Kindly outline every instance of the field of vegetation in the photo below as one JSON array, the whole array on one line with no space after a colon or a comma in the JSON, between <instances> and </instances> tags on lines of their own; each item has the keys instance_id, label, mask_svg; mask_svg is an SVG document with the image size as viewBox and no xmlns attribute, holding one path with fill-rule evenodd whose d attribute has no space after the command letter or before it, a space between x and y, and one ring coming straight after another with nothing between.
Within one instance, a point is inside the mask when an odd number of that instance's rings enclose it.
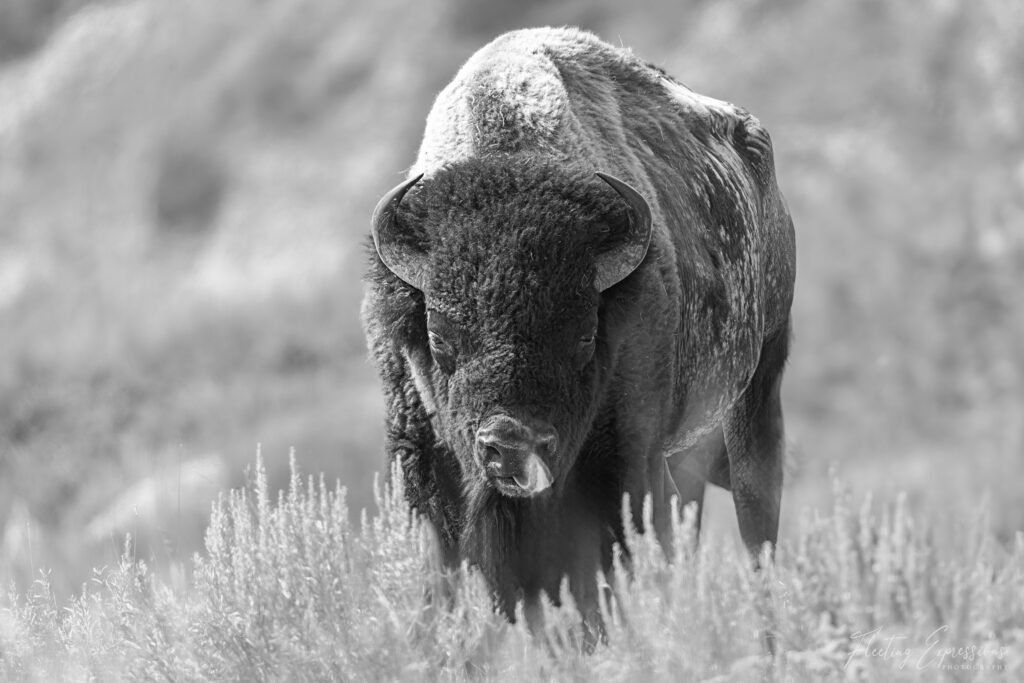
<instances>
[{"instance_id":1,"label":"field of vegetation","mask_svg":"<svg viewBox=\"0 0 1024 683\"><path fill-rule=\"evenodd\" d=\"M608 642L589 654L580 649L578 616L564 587L561 609L546 605L544 630L534 634L495 615L483 581L469 568L445 577L437 572L429 536L411 519L398 479L393 489L377 489L377 513L350 523L343 489L293 472L288 489L273 497L261 462L250 487L222 496L214 509L204 554L195 558L190 579L176 571L170 580L154 577L129 541L119 566L98 571L77 599L59 607L44 575L27 594L0 601L0 677L9 680L362 680L847 681L1019 680L1024 674L1024 532L1008 550L993 540L981 515L960 525L961 552L946 554L934 550L929 527L909 515L904 500L877 506L868 498L858 505L837 482L828 515L802 515L796 534L779 548L777 563L757 573L733 545L694 542L691 515L675 527L676 553L667 559L654 539L631 533L628 552L620 557L603 609ZM762 644L767 632L774 638L774 655ZM441 586L448 586L454 597L443 605Z\"/></svg>"},{"instance_id":2,"label":"field of vegetation","mask_svg":"<svg viewBox=\"0 0 1024 683\"><path fill-rule=\"evenodd\" d=\"M1015 0L684 0L505 2L498 0L276 0L0 0L0 589L0 678L156 678L337 677L460 678L480 666L485 676L530 672L561 679L581 677L744 680L766 666L780 679L905 680L1021 678L1021 540L1024 518L1024 84L1024 14ZM411 164L433 96L473 51L508 28L576 24L629 47L698 91L748 107L773 134L779 178L798 227L798 273L793 354L783 392L790 446L778 567L754 577L737 551L729 497L711 491L701 550L666 564L638 538L631 583L617 586L608 647L589 657L567 656L573 617L554 615L549 646L494 622L473 576L462 577L454 610L423 613L424 551L419 534L393 506L348 524L376 506L371 482L382 465L382 399L366 355L358 315L368 218L376 201ZM926 656L947 645L973 649L979 669L918 668L870 650L889 639ZM347 487L345 501L304 485L287 497L292 448L299 468ZM769 611L778 622L780 657L762 658L756 632ZM259 444L265 461L259 483L245 479ZM210 523L211 504L231 488L248 490L246 501L225 497Z\"/></svg>"}]
</instances>

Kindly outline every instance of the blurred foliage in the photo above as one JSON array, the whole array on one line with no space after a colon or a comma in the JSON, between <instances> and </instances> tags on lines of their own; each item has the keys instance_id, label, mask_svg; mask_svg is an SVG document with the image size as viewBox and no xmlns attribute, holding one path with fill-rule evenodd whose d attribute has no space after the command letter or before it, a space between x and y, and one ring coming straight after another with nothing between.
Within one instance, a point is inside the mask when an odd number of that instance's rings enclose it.
<instances>
[{"instance_id":1,"label":"blurred foliage","mask_svg":"<svg viewBox=\"0 0 1024 683\"><path fill-rule=\"evenodd\" d=\"M503 30L539 24L579 24L663 67L698 91L746 106L774 135L779 176L798 229L798 274L794 351L785 391L793 453L783 524L793 525L799 505L820 500L826 468L838 460L857 489L909 489L911 504L941 510L950 501L988 490L997 503L994 524L1004 538L1024 523L1024 413L1024 178L1024 12L1014 0L847 0L601 1L538 2L258 0L126 0L119 2L0 0L0 412L0 579L27 580L39 566L62 567L53 578L58 590L78 584L88 567L116 560L120 543L113 528L105 542L83 536L82 527L127 504L140 481L198 457L220 462L228 485L261 442L273 482L284 482L288 448L294 446L305 469L343 478L356 508L368 505L370 473L380 468L382 400L365 354L358 313L368 217L375 202L411 164L432 98L473 51ZM170 475L168 505L132 519L142 550L158 558L179 558L196 547L194 496Z\"/></svg>"},{"instance_id":2,"label":"blurred foliage","mask_svg":"<svg viewBox=\"0 0 1024 683\"><path fill-rule=\"evenodd\" d=\"M58 23L75 9L85 4L89 0L0 0L0 62L24 56L39 46Z\"/></svg>"}]
</instances>

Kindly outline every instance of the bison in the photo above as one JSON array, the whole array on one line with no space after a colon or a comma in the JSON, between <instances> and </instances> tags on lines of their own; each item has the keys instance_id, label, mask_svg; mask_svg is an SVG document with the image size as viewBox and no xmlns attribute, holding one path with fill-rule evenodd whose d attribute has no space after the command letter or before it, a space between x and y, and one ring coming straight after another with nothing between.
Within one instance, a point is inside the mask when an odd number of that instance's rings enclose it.
<instances>
[{"instance_id":1,"label":"bison","mask_svg":"<svg viewBox=\"0 0 1024 683\"><path fill-rule=\"evenodd\" d=\"M701 505L707 481L731 491L743 540L754 554L777 538L785 443L779 390L789 344L795 261L793 224L776 182L770 137L759 121L740 107L695 93L656 67L579 29L536 29L507 33L476 52L440 94L430 111L418 157L406 180L382 197L372 218L372 246L363 307L364 329L386 393L386 452L403 472L409 503L435 529L443 559L451 567L465 560L479 568L493 591L496 607L512 620L520 599L529 620L544 592L557 602L563 576L589 624L599 620L597 574L611 568L614 544L624 541L623 497L628 493L633 521L640 527L645 496L653 501L653 527L663 544L669 543L672 500Z\"/></svg>"}]
</instances>

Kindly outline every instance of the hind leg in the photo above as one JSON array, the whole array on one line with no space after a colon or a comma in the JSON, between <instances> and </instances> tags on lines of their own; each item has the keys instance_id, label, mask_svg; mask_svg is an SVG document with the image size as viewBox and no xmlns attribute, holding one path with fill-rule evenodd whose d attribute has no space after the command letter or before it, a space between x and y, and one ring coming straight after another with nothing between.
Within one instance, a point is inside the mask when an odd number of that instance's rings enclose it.
<instances>
[{"instance_id":1,"label":"hind leg","mask_svg":"<svg viewBox=\"0 0 1024 683\"><path fill-rule=\"evenodd\" d=\"M679 509L682 514L687 505L692 503L696 506L695 525L695 540L699 540L705 492L708 483L729 489L729 475L723 431L716 430L682 453L677 454L667 460L671 475L676 487L679 499Z\"/></svg>"},{"instance_id":2,"label":"hind leg","mask_svg":"<svg viewBox=\"0 0 1024 683\"><path fill-rule=\"evenodd\" d=\"M756 558L767 541L774 548L777 540L783 478L784 438L783 419L780 396L782 373L788 351L789 334L787 326L765 341L759 363L750 384L727 416L724 433L729 466L730 483L741 536L748 549Z\"/></svg>"},{"instance_id":3,"label":"hind leg","mask_svg":"<svg viewBox=\"0 0 1024 683\"><path fill-rule=\"evenodd\" d=\"M695 508L694 527L694 541L699 540L704 497L707 481L682 467L671 468L671 476L667 478L672 485L671 494L677 497L679 514L683 514L687 506L692 504Z\"/></svg>"},{"instance_id":4,"label":"hind leg","mask_svg":"<svg viewBox=\"0 0 1024 683\"><path fill-rule=\"evenodd\" d=\"M655 503L654 520L658 539L667 557L672 557L674 553L673 520L671 500L676 499L678 514L682 514L687 505L695 503L696 511L694 522L694 542L698 541L705 485L704 481L691 473L682 471L681 468L673 469L670 460L659 455L660 477L656 478L652 490Z\"/></svg>"},{"instance_id":5,"label":"hind leg","mask_svg":"<svg viewBox=\"0 0 1024 683\"><path fill-rule=\"evenodd\" d=\"M684 472L676 482L679 504L678 510L685 520L686 507L693 505L694 509L692 545L691 551L695 551L699 542L704 498L706 487L705 480L689 472Z\"/></svg>"}]
</instances>

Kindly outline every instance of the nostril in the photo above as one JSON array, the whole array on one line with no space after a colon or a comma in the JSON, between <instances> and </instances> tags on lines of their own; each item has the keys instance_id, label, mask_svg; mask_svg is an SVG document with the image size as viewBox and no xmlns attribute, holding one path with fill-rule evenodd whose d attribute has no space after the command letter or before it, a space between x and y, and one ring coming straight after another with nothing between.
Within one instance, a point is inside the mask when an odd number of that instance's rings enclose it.
<instances>
[{"instance_id":1,"label":"nostril","mask_svg":"<svg viewBox=\"0 0 1024 683\"><path fill-rule=\"evenodd\" d=\"M488 445L483 448L482 461L485 468L499 474L503 466L501 453L496 447Z\"/></svg>"}]
</instances>

